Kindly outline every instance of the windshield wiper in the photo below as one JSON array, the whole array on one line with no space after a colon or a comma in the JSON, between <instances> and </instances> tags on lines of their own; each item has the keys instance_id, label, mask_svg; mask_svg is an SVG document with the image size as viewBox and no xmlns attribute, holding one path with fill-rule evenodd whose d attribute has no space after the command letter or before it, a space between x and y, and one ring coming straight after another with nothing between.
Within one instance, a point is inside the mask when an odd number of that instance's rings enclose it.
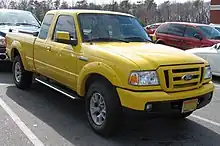
<instances>
[{"instance_id":1,"label":"windshield wiper","mask_svg":"<svg viewBox=\"0 0 220 146\"><path fill-rule=\"evenodd\" d=\"M147 40L144 38L136 36L132 36L134 37L127 37L123 39L135 40L133 39L138 40L142 42L153 42L151 40Z\"/></svg>"},{"instance_id":2,"label":"windshield wiper","mask_svg":"<svg viewBox=\"0 0 220 146\"><path fill-rule=\"evenodd\" d=\"M100 38L95 38L86 40L86 42L100 41L108 41L112 42L117 41L122 42L129 43L129 41L122 39L114 38L102 37L98 37Z\"/></svg>"},{"instance_id":3,"label":"windshield wiper","mask_svg":"<svg viewBox=\"0 0 220 146\"><path fill-rule=\"evenodd\" d=\"M26 23L18 22L20 23L16 23L16 25L27 25L34 26L40 28L40 26L34 24Z\"/></svg>"},{"instance_id":4,"label":"windshield wiper","mask_svg":"<svg viewBox=\"0 0 220 146\"><path fill-rule=\"evenodd\" d=\"M220 36L214 36L216 37L212 37L211 39L220 39Z\"/></svg>"},{"instance_id":5,"label":"windshield wiper","mask_svg":"<svg viewBox=\"0 0 220 146\"><path fill-rule=\"evenodd\" d=\"M12 25L12 23L6 22L0 22L0 25Z\"/></svg>"}]
</instances>

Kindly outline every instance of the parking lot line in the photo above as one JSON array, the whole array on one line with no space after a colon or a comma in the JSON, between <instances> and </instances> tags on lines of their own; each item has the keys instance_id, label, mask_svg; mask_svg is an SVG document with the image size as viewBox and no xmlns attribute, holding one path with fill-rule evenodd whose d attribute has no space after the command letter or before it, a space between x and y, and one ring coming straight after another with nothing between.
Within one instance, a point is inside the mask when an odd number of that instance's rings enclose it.
<instances>
[{"instance_id":1,"label":"parking lot line","mask_svg":"<svg viewBox=\"0 0 220 146\"><path fill-rule=\"evenodd\" d=\"M192 116L191 114L191 117L201 120L210 124L214 125L218 127L220 127L220 123L215 122L211 120L198 116L193 114Z\"/></svg>"},{"instance_id":2,"label":"parking lot line","mask_svg":"<svg viewBox=\"0 0 220 146\"><path fill-rule=\"evenodd\" d=\"M16 84L4 83L0 83L0 86L14 86Z\"/></svg>"},{"instance_id":3,"label":"parking lot line","mask_svg":"<svg viewBox=\"0 0 220 146\"><path fill-rule=\"evenodd\" d=\"M28 138L34 145L35 146L44 146L44 145L35 135L21 120L11 109L0 97L0 105L7 113L13 120L16 124Z\"/></svg>"}]
</instances>

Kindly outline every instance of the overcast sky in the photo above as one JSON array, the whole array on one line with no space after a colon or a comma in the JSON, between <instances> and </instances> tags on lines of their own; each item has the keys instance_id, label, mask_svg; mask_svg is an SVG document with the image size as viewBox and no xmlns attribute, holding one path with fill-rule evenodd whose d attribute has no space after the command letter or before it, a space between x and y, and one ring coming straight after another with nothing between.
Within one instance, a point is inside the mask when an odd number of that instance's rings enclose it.
<instances>
[{"instance_id":1,"label":"overcast sky","mask_svg":"<svg viewBox=\"0 0 220 146\"><path fill-rule=\"evenodd\" d=\"M108 3L112 2L112 0L88 0L86 1L91 2L99 4ZM66 1L70 4L71 4L73 3L71 2L76 3L77 0L64 0ZM190 1L194 1L192 0L171 0L169 1L174 1L179 2L179 1L183 2ZM159 4L164 2L165 1L167 0L155 0L156 3ZM143 0L130 0L128 1L133 2L141 1ZM114 0L118 2L123 1L121 0ZM211 1L209 0L203 0L206 2ZM62 2L63 0L60 1Z\"/></svg>"}]
</instances>

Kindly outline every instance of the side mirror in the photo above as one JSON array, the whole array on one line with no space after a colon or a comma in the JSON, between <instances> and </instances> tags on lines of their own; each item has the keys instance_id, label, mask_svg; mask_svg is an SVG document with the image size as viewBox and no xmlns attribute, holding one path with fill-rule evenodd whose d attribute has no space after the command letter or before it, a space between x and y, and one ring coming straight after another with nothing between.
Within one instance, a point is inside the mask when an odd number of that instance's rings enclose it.
<instances>
[{"instance_id":1,"label":"side mirror","mask_svg":"<svg viewBox=\"0 0 220 146\"><path fill-rule=\"evenodd\" d=\"M198 34L194 34L194 37L200 40L202 40L202 36Z\"/></svg>"},{"instance_id":2,"label":"side mirror","mask_svg":"<svg viewBox=\"0 0 220 146\"><path fill-rule=\"evenodd\" d=\"M75 45L73 46L77 45L77 40L75 39L71 39L70 36L69 32L61 31L56 31L55 40L56 42L68 44L73 45Z\"/></svg>"}]
</instances>

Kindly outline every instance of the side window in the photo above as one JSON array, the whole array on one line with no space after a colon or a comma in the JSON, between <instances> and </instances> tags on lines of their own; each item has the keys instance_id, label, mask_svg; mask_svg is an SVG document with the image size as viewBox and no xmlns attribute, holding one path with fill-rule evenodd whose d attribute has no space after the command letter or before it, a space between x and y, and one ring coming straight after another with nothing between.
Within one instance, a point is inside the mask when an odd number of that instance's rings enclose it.
<instances>
[{"instance_id":1,"label":"side window","mask_svg":"<svg viewBox=\"0 0 220 146\"><path fill-rule=\"evenodd\" d=\"M180 24L171 24L169 28L169 34L177 36L183 36L184 35L185 27L184 25Z\"/></svg>"},{"instance_id":2,"label":"side window","mask_svg":"<svg viewBox=\"0 0 220 146\"><path fill-rule=\"evenodd\" d=\"M60 16L59 16L54 30L53 37L52 39L55 40L57 30L58 31L62 31L69 32L71 40L72 39L76 39L76 33L74 21L72 16L66 16L62 15Z\"/></svg>"},{"instance_id":3,"label":"side window","mask_svg":"<svg viewBox=\"0 0 220 146\"><path fill-rule=\"evenodd\" d=\"M195 38L195 34L199 34L199 33L195 28L188 26L186 29L184 36L184 37Z\"/></svg>"},{"instance_id":4,"label":"side window","mask_svg":"<svg viewBox=\"0 0 220 146\"><path fill-rule=\"evenodd\" d=\"M38 38L39 37L41 39L46 39L48 34L49 28L50 26L54 15L53 14L49 14L47 15L46 15L44 19L40 30Z\"/></svg>"},{"instance_id":5,"label":"side window","mask_svg":"<svg viewBox=\"0 0 220 146\"><path fill-rule=\"evenodd\" d=\"M148 28L153 29L155 28L155 25L152 25Z\"/></svg>"},{"instance_id":6,"label":"side window","mask_svg":"<svg viewBox=\"0 0 220 146\"><path fill-rule=\"evenodd\" d=\"M168 34L168 32L169 24L162 24L162 25L158 27L157 32L158 33Z\"/></svg>"}]
</instances>

